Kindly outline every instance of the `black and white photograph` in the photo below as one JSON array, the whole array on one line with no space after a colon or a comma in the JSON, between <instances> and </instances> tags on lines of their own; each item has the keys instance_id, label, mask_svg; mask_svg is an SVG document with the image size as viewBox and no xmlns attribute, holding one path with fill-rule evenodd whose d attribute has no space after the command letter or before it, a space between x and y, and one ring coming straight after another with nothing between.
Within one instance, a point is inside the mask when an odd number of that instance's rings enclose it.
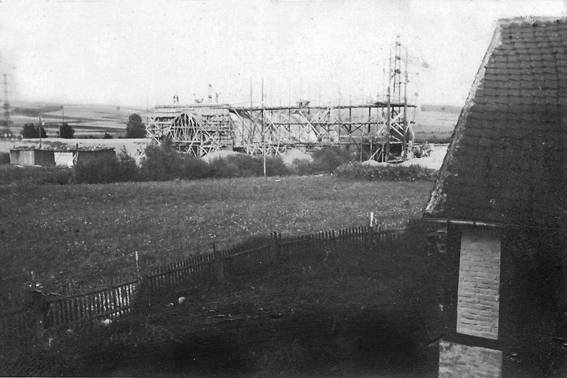
<instances>
[{"instance_id":1,"label":"black and white photograph","mask_svg":"<svg viewBox=\"0 0 567 378\"><path fill-rule=\"evenodd\" d=\"M535 378L567 376L567 0L0 0L0 377L218 377Z\"/></svg>"}]
</instances>

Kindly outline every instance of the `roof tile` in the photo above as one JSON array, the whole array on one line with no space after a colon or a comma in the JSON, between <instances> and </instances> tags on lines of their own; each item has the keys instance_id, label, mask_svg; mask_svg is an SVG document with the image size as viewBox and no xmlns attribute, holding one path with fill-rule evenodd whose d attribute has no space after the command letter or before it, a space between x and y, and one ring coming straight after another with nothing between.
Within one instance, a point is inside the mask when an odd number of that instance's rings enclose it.
<instances>
[{"instance_id":1,"label":"roof tile","mask_svg":"<svg viewBox=\"0 0 567 378\"><path fill-rule=\"evenodd\" d=\"M560 95L557 100L557 105L562 106L567 106L567 95Z\"/></svg>"},{"instance_id":2,"label":"roof tile","mask_svg":"<svg viewBox=\"0 0 567 378\"><path fill-rule=\"evenodd\" d=\"M521 68L525 68L532 69L533 67L531 60L527 59L524 61L519 59L520 61L520 66Z\"/></svg>"},{"instance_id":3,"label":"roof tile","mask_svg":"<svg viewBox=\"0 0 567 378\"><path fill-rule=\"evenodd\" d=\"M557 77L557 72L555 67L548 67L543 70L543 74L544 73L546 78L545 83L546 81L546 86L555 87L557 87L558 78Z\"/></svg>"}]
</instances>

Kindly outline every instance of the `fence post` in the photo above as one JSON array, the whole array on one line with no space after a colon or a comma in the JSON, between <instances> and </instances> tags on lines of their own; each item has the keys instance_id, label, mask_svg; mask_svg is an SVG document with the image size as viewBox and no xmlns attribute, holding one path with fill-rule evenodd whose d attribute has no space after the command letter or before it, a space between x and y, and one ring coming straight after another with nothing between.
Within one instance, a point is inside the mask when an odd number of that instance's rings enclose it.
<instances>
[{"instance_id":1,"label":"fence post","mask_svg":"<svg viewBox=\"0 0 567 378\"><path fill-rule=\"evenodd\" d=\"M47 313L49 304L41 291L37 290L33 287L28 293L28 300L27 309L31 316L31 320L30 325L33 333L32 336L35 341L43 343L47 328Z\"/></svg>"},{"instance_id":2,"label":"fence post","mask_svg":"<svg viewBox=\"0 0 567 378\"><path fill-rule=\"evenodd\" d=\"M218 283L219 282L223 282L224 280L224 268L222 256L221 251L216 250L216 245L214 242L212 245L213 250L214 260L213 266L215 277Z\"/></svg>"},{"instance_id":3,"label":"fence post","mask_svg":"<svg viewBox=\"0 0 567 378\"><path fill-rule=\"evenodd\" d=\"M279 242L277 232L273 232L271 235L270 242L270 258L271 262L275 262L278 260L279 256Z\"/></svg>"},{"instance_id":4,"label":"fence post","mask_svg":"<svg viewBox=\"0 0 567 378\"><path fill-rule=\"evenodd\" d=\"M138 251L135 251L135 260L137 276L138 281L141 280L141 270L139 264L139 260Z\"/></svg>"},{"instance_id":5,"label":"fence post","mask_svg":"<svg viewBox=\"0 0 567 378\"><path fill-rule=\"evenodd\" d=\"M373 226L374 220L374 215L372 211L370 214L370 220L368 230L368 237L367 239L369 250L370 248L374 242L374 230Z\"/></svg>"}]
</instances>

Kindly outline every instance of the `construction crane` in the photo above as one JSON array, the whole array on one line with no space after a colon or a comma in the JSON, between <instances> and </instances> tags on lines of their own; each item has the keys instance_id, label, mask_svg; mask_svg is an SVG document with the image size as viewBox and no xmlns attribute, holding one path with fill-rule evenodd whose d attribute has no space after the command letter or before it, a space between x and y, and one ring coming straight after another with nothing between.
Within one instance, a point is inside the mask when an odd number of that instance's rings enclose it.
<instances>
[{"instance_id":1,"label":"construction crane","mask_svg":"<svg viewBox=\"0 0 567 378\"><path fill-rule=\"evenodd\" d=\"M3 128L0 137L5 138L13 138L14 136L11 130L11 126L12 122L10 118L10 104L8 98L7 74L4 74L4 92L3 105L4 113Z\"/></svg>"}]
</instances>

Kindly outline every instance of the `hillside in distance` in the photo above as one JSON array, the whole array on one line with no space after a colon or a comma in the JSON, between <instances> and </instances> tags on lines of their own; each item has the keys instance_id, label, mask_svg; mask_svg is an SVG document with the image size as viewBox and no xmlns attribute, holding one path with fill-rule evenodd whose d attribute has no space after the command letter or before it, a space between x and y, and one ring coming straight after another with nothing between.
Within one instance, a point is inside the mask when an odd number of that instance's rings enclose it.
<instances>
[{"instance_id":1,"label":"hillside in distance","mask_svg":"<svg viewBox=\"0 0 567 378\"><path fill-rule=\"evenodd\" d=\"M138 114L145 120L147 113L145 109L140 108L109 105L83 104L59 104L36 102L13 102L11 105L11 119L13 123L12 130L15 134L19 134L25 124L30 123L37 124L41 115L48 136L56 136L58 129L60 123L65 122L72 126L75 130L75 137L89 136L102 137L106 132L115 137L124 136L127 122L130 115L134 113Z\"/></svg>"}]
</instances>

